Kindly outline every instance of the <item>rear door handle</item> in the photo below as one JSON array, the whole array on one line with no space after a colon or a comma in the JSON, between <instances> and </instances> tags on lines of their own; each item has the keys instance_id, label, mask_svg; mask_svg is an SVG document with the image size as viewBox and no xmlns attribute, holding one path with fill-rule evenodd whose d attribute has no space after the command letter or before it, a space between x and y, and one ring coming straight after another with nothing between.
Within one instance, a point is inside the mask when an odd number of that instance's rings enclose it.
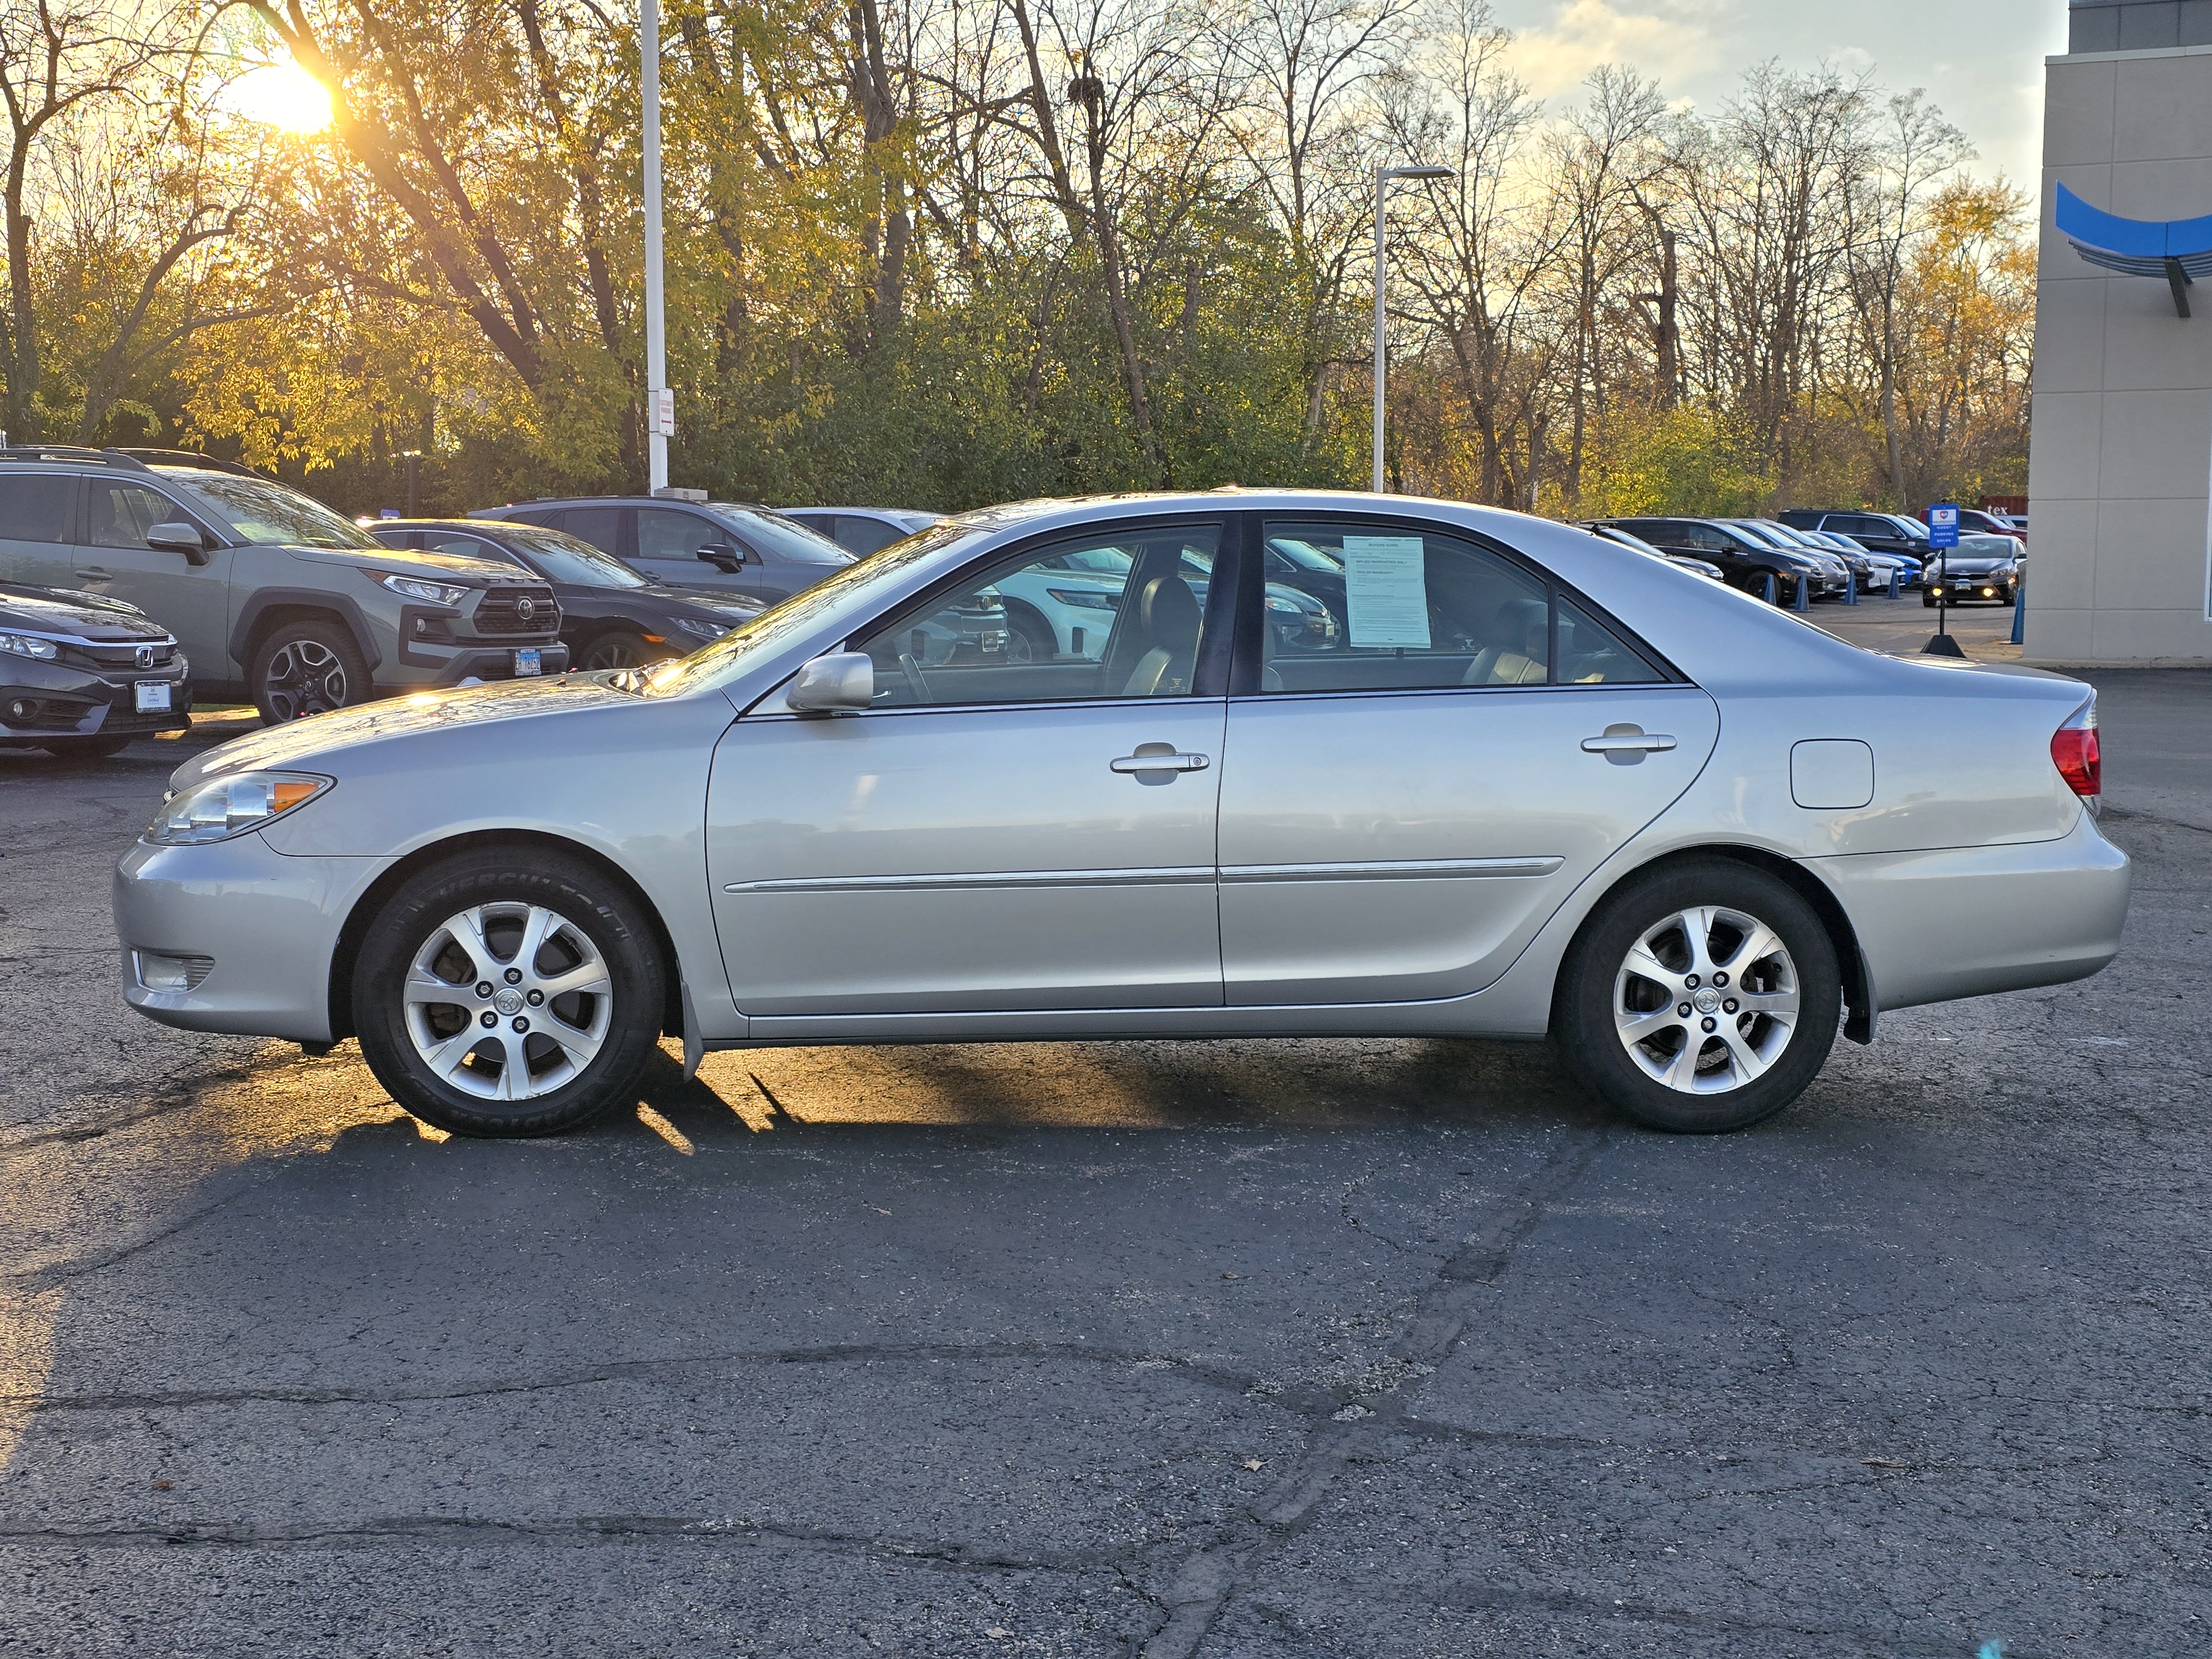
<instances>
[{"instance_id":1,"label":"rear door handle","mask_svg":"<svg viewBox=\"0 0 2212 1659\"><path fill-rule=\"evenodd\" d=\"M111 579L111 573L104 568L97 566L88 566L83 568L77 573L80 576L94 580L104 580Z\"/></svg>"},{"instance_id":2,"label":"rear door handle","mask_svg":"<svg viewBox=\"0 0 2212 1659\"><path fill-rule=\"evenodd\" d=\"M1635 725L1618 725L1608 727L1603 734L1583 739L1580 746L1583 751L1604 756L1614 764L1637 764L1645 754L1675 750L1678 742L1673 735L1644 732Z\"/></svg>"},{"instance_id":3,"label":"rear door handle","mask_svg":"<svg viewBox=\"0 0 2212 1659\"><path fill-rule=\"evenodd\" d=\"M1131 775L1164 771L1193 772L1206 769L1210 765L1210 757L1201 753L1179 752L1164 744L1141 744L1138 753L1109 762L1110 769L1116 774Z\"/></svg>"}]
</instances>

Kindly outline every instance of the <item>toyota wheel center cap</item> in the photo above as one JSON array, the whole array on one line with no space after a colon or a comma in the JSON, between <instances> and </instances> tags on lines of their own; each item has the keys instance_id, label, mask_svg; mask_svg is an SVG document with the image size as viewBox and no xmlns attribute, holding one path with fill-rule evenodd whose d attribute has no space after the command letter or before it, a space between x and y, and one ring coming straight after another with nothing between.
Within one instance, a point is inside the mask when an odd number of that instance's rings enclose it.
<instances>
[{"instance_id":1,"label":"toyota wheel center cap","mask_svg":"<svg viewBox=\"0 0 2212 1659\"><path fill-rule=\"evenodd\" d=\"M501 1015L513 1015L520 1012L525 1004L522 993L512 988L504 988L498 991L494 999L494 1006Z\"/></svg>"}]
</instances>

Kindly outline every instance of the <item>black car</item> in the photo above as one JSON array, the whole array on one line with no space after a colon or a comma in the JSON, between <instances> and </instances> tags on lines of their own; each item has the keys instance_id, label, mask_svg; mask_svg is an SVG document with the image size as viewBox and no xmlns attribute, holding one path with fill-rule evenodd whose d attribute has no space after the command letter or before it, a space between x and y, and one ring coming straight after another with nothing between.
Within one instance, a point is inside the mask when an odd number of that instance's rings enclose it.
<instances>
[{"instance_id":1,"label":"black car","mask_svg":"<svg viewBox=\"0 0 2212 1659\"><path fill-rule=\"evenodd\" d=\"M192 698L189 662L167 629L135 606L82 592L0 583L0 741L34 744L60 757L96 758L117 753L136 735L188 726Z\"/></svg>"},{"instance_id":2,"label":"black car","mask_svg":"<svg viewBox=\"0 0 2212 1659\"><path fill-rule=\"evenodd\" d=\"M1717 565L1727 584L1763 597L1771 575L1776 602L1785 605L1794 601L1801 580L1805 585L1808 600L1842 596L1848 580L1836 568L1807 553L1788 551L1746 530L1716 520L1638 516L1601 520L1593 524L1619 527L1667 553L1680 553Z\"/></svg>"},{"instance_id":3,"label":"black car","mask_svg":"<svg viewBox=\"0 0 2212 1659\"><path fill-rule=\"evenodd\" d=\"M2023 574L2025 555L2015 538L1993 533L1962 532L1956 548L1930 553L1922 600L1924 607L1981 603L2012 605Z\"/></svg>"},{"instance_id":4,"label":"black car","mask_svg":"<svg viewBox=\"0 0 2212 1659\"><path fill-rule=\"evenodd\" d=\"M852 554L829 538L769 507L744 503L685 500L672 496L546 498L471 512L468 518L540 526L564 532L618 559L652 580L670 586L750 596L771 604L804 590L855 562Z\"/></svg>"},{"instance_id":5,"label":"black car","mask_svg":"<svg viewBox=\"0 0 2212 1659\"><path fill-rule=\"evenodd\" d=\"M572 665L585 670L622 668L688 654L762 612L765 602L743 594L680 590L656 583L620 561L576 538L532 525L471 519L456 520L386 520L368 526L377 539L393 548L496 560L520 566L549 582L562 611L561 638L568 648Z\"/></svg>"}]
</instances>

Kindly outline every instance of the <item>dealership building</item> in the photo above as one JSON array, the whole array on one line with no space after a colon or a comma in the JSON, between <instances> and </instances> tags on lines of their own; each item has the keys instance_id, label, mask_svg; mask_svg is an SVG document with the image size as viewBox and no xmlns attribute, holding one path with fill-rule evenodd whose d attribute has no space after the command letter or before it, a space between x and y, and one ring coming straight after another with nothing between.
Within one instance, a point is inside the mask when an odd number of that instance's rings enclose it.
<instances>
[{"instance_id":1,"label":"dealership building","mask_svg":"<svg viewBox=\"0 0 2212 1659\"><path fill-rule=\"evenodd\" d=\"M2028 660L2069 664L2212 664L2212 0L2070 0L2068 53L2047 59L2029 489L2031 552L2025 653Z\"/></svg>"}]
</instances>

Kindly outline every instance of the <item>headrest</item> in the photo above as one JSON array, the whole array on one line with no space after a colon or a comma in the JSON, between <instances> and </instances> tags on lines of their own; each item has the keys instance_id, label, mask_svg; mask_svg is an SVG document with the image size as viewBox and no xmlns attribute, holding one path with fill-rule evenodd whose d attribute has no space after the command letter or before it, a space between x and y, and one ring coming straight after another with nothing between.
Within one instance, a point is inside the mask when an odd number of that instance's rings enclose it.
<instances>
[{"instance_id":1,"label":"headrest","mask_svg":"<svg viewBox=\"0 0 2212 1659\"><path fill-rule=\"evenodd\" d=\"M1194 644L1200 630L1201 610L1194 595L1181 576L1164 575L1153 578L1143 586L1139 619L1146 636L1154 642L1172 645Z\"/></svg>"}]
</instances>

